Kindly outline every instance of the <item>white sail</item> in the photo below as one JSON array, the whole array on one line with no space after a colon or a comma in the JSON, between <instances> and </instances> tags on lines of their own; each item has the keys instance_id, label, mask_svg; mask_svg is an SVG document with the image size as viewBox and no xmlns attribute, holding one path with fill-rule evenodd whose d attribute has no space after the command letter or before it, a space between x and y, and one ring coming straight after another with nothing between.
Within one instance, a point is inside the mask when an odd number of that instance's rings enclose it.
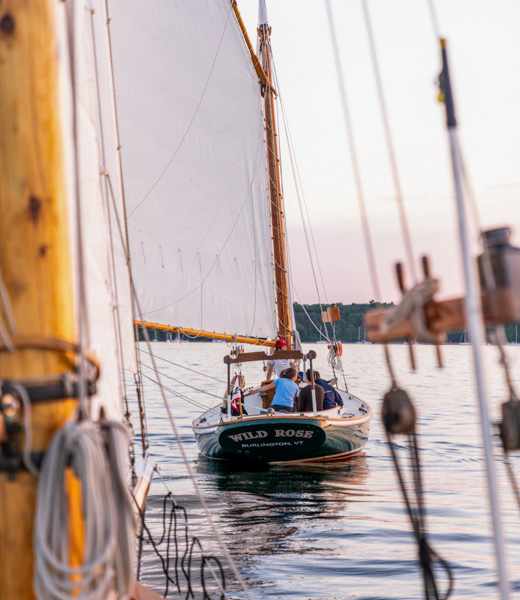
<instances>
[{"instance_id":1,"label":"white sail","mask_svg":"<svg viewBox=\"0 0 520 600\"><path fill-rule=\"evenodd\" d=\"M135 348L129 274L126 264L126 237L115 111L105 4L105 0L86 0L74 3L74 65L75 95L69 84L71 66L67 60L62 66L64 126L70 206L71 238L73 242L73 256L77 290L77 255L78 249L75 164L74 155L77 147L82 242L84 265L86 318L87 324L84 342L100 359L101 371L97 393L92 402L92 410L94 418L102 405L108 417L116 418L121 415L122 381L122 369L136 370ZM66 9L62 9L62 30L64 39L68 30ZM73 104L75 100L77 121L77 146L74 142ZM76 293L76 307L80 308L80 297Z\"/></svg>"},{"instance_id":2,"label":"white sail","mask_svg":"<svg viewBox=\"0 0 520 600\"><path fill-rule=\"evenodd\" d=\"M269 183L262 104L258 79L229 0L160 0L143 4L135 0L109 0L110 22L125 189L133 272L144 320L216 332L274 338L278 329L275 308L275 291L269 205Z\"/></svg>"}]
</instances>

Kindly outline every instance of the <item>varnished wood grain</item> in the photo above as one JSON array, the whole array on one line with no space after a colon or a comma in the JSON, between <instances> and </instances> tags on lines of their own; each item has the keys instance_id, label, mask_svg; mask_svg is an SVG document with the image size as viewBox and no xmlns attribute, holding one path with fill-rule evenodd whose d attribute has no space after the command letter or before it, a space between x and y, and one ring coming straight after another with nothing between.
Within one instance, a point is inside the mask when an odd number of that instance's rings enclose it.
<instances>
[{"instance_id":1,"label":"varnished wood grain","mask_svg":"<svg viewBox=\"0 0 520 600\"><path fill-rule=\"evenodd\" d=\"M68 220L58 86L58 55L55 26L56 0L2 0L0 7L0 270L10 298L18 333L25 336L49 336L74 341L74 324L71 257L69 249ZM31 475L20 472L12 482L3 473L0 477L0 598L23 600L34 598L32 587L33 570L32 535L37 480ZM68 363L58 352L24 350L12 353L0 352L0 378L28 377L48 373L61 373L69 368ZM65 421L75 407L75 402L69 400L38 405L32 408L33 451L43 451L55 430ZM80 539L74 539L71 547L81 547Z\"/></svg>"}]
</instances>

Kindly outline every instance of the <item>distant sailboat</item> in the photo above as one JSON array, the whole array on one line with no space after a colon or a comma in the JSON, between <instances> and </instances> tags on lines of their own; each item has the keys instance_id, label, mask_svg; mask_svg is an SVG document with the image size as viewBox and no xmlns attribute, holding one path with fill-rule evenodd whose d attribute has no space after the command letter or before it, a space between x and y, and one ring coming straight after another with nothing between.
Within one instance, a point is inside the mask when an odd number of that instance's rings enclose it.
<instances>
[{"instance_id":1,"label":"distant sailboat","mask_svg":"<svg viewBox=\"0 0 520 600\"><path fill-rule=\"evenodd\" d=\"M327 344L328 342L328 341L323 335L323 333L320 327L320 337L316 343L321 344Z\"/></svg>"},{"instance_id":2,"label":"distant sailboat","mask_svg":"<svg viewBox=\"0 0 520 600\"><path fill-rule=\"evenodd\" d=\"M519 346L520 344L520 343L518 340L518 325L515 325L515 341L513 342L509 342L509 345L515 346Z\"/></svg>"},{"instance_id":3,"label":"distant sailboat","mask_svg":"<svg viewBox=\"0 0 520 600\"><path fill-rule=\"evenodd\" d=\"M363 339L361 339L361 327L358 327L358 341L355 343L360 344L371 344L371 342L367 340L366 339L366 326L364 326L363 329Z\"/></svg>"},{"instance_id":4,"label":"distant sailboat","mask_svg":"<svg viewBox=\"0 0 520 600\"><path fill-rule=\"evenodd\" d=\"M463 333L462 333L458 344L461 345L471 345L471 342L467 340L467 329L464 329Z\"/></svg>"}]
</instances>

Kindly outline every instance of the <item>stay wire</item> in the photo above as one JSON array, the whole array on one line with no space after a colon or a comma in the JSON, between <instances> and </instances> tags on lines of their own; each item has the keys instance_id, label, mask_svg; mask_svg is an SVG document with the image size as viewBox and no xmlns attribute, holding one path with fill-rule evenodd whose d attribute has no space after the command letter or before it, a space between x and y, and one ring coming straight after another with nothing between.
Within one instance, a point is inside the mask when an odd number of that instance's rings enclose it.
<instances>
[{"instance_id":1,"label":"stay wire","mask_svg":"<svg viewBox=\"0 0 520 600\"><path fill-rule=\"evenodd\" d=\"M314 270L312 253L306 232L307 228L311 239L321 284L325 298L325 303L328 303L326 286L325 285L322 271L310 217L299 168L295 153L287 115L275 64L273 60L273 71L280 101L283 125L286 136L291 165L300 212L310 259L312 267L318 298L321 305L320 293Z\"/></svg>"},{"instance_id":2,"label":"stay wire","mask_svg":"<svg viewBox=\"0 0 520 600\"><path fill-rule=\"evenodd\" d=\"M72 114L71 118L72 128L73 150L74 192L76 248L76 266L78 274L77 282L78 290L78 314L77 341L79 362L79 403L81 416L90 418L86 402L85 352L84 354L85 341L89 346L88 333L89 329L88 324L85 273L85 260L83 252L83 235L79 156L78 101L77 89L76 48L75 23L77 12L75 5L71 4L66 9L69 72L72 98L71 107Z\"/></svg>"},{"instance_id":3,"label":"stay wire","mask_svg":"<svg viewBox=\"0 0 520 600\"><path fill-rule=\"evenodd\" d=\"M358 159L349 107L347 97L347 91L337 37L334 17L331 4L331 0L325 0L328 23L334 58L343 114L352 166L361 216L361 221L365 246L369 265L369 269L371 281L375 296L376 301L380 302L382 297L376 266L374 249L369 224L363 187L360 172Z\"/></svg>"},{"instance_id":4,"label":"stay wire","mask_svg":"<svg viewBox=\"0 0 520 600\"><path fill-rule=\"evenodd\" d=\"M172 361L163 357L156 355L156 358L165 362L192 372L198 375L211 379L220 383L225 384L225 381L212 376L200 371L195 370L178 363ZM151 354L144 350L140 350L146 354Z\"/></svg>"},{"instance_id":5,"label":"stay wire","mask_svg":"<svg viewBox=\"0 0 520 600\"><path fill-rule=\"evenodd\" d=\"M347 89L343 72L343 67L340 53L332 7L331 0L325 0L326 12L332 46L344 121L357 194L365 247L371 281L376 303L380 303L382 299L381 290L376 265L374 248L369 223L357 152L347 96ZM386 362L394 384L395 382L389 349L384 343Z\"/></svg>"},{"instance_id":6,"label":"stay wire","mask_svg":"<svg viewBox=\"0 0 520 600\"><path fill-rule=\"evenodd\" d=\"M364 18L366 26L378 95L388 149L389 156L396 195L403 239L412 278L416 284L417 280L413 249L404 203L393 140L391 133L383 88L376 47L367 0L361 0Z\"/></svg>"},{"instance_id":7,"label":"stay wire","mask_svg":"<svg viewBox=\"0 0 520 600\"><path fill-rule=\"evenodd\" d=\"M283 122L287 143L292 171L304 234L317 296L321 311L323 312L321 296L311 246L309 239L309 234L313 242L315 255L318 271L320 275L325 298L326 300L326 294L320 262L317 254L315 242L311 226L307 207L303 193L302 184L297 165L288 124L287 115L286 115L279 83L276 73L276 69L273 63L273 71L279 96ZM324 323L326 337L328 337L327 325ZM304 202L307 213L307 220L304 213Z\"/></svg>"},{"instance_id":8,"label":"stay wire","mask_svg":"<svg viewBox=\"0 0 520 600\"><path fill-rule=\"evenodd\" d=\"M104 203L106 224L108 229L109 250L108 257L109 268L108 277L111 285L109 290L111 298L112 317L114 325L116 344L116 354L120 372L123 373L124 367L124 357L122 329L119 307L118 280L116 265L116 254L113 231L113 221L111 206L117 215L118 211L114 197L110 203L110 195L113 191L107 170L105 131L102 106L98 65L98 55L96 39L95 18L101 18L101 14L96 14L95 9L90 9L90 24L97 105L97 115L100 134L99 140L100 156L101 161L100 186ZM121 376L122 394L125 407L125 420L131 426L127 387L125 377ZM131 446L131 456L132 470L135 474L135 461L133 455L133 446ZM129 257L125 246L123 246L125 262L128 263ZM108 43L110 44L108 25L106 26ZM115 95L113 101L115 102Z\"/></svg>"},{"instance_id":9,"label":"stay wire","mask_svg":"<svg viewBox=\"0 0 520 600\"><path fill-rule=\"evenodd\" d=\"M220 400L221 398L215 394L208 392L205 391L201 389L191 385L183 382L165 373L162 373L162 376L167 378L173 381L198 392L214 398L218 398ZM143 363L143 366L153 370L153 367L149 365Z\"/></svg>"},{"instance_id":10,"label":"stay wire","mask_svg":"<svg viewBox=\"0 0 520 600\"><path fill-rule=\"evenodd\" d=\"M418 547L420 565L423 573L425 596L426 600L448 600L453 590L454 582L453 574L449 563L438 554L429 544L427 537L426 519L424 506L418 443L415 430L408 435L411 467L415 491L415 505L412 504L397 455L391 433L385 428L387 440L403 497L412 528ZM434 571L433 560L438 561L448 576L448 586L444 595L440 595L438 589Z\"/></svg>"},{"instance_id":11,"label":"stay wire","mask_svg":"<svg viewBox=\"0 0 520 600\"><path fill-rule=\"evenodd\" d=\"M207 406L195 400L191 399L179 392L174 390L168 386L151 377L144 373L143 372L142 376L164 390L181 399L198 408L203 410L207 410Z\"/></svg>"}]
</instances>

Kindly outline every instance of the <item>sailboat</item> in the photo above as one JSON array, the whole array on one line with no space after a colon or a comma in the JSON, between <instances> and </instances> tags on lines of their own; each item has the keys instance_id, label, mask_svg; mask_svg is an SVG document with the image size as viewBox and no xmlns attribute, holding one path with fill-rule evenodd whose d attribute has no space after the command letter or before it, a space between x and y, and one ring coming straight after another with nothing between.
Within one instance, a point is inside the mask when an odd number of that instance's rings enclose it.
<instances>
[{"instance_id":1,"label":"sailboat","mask_svg":"<svg viewBox=\"0 0 520 600\"><path fill-rule=\"evenodd\" d=\"M328 343L327 339L323 336L323 333L321 328L320 326L319 334L320 336L316 343L321 344L326 344Z\"/></svg>"},{"instance_id":2,"label":"sailboat","mask_svg":"<svg viewBox=\"0 0 520 600\"><path fill-rule=\"evenodd\" d=\"M471 345L471 342L467 340L467 329L464 329L464 330L461 336L458 344L461 345Z\"/></svg>"},{"instance_id":3,"label":"sailboat","mask_svg":"<svg viewBox=\"0 0 520 600\"><path fill-rule=\"evenodd\" d=\"M359 326L358 329L358 341L355 343L362 344L368 344L372 343L367 340L366 339L366 326L363 327L363 339L361 339L361 326Z\"/></svg>"},{"instance_id":4,"label":"sailboat","mask_svg":"<svg viewBox=\"0 0 520 600\"><path fill-rule=\"evenodd\" d=\"M211 3L193 0L149 7L145 23L134 17L128 3L118 0L112 4L112 46L126 194L133 277L143 312L138 325L151 329L183 333L195 339L205 338L272 348L278 338L289 344L292 359L304 361L297 336L290 290L279 155L274 107L276 95L265 1L260 1L259 52L256 56L235 1L221 0ZM370 406L344 389L338 390L345 405L319 413L286 416L267 414L262 396L249 396L236 417L230 409L235 366L247 361L279 358L278 354L242 353L224 358L228 373L227 409L222 413L220 403L192 421L201 454L213 458L250 458L264 462L344 458L360 452L367 442L371 413ZM162 32L162 22L169 22L168 34ZM273 438L284 435L284 445ZM254 437L255 444L239 442ZM160 287L151 284L160 279Z\"/></svg>"}]
</instances>

